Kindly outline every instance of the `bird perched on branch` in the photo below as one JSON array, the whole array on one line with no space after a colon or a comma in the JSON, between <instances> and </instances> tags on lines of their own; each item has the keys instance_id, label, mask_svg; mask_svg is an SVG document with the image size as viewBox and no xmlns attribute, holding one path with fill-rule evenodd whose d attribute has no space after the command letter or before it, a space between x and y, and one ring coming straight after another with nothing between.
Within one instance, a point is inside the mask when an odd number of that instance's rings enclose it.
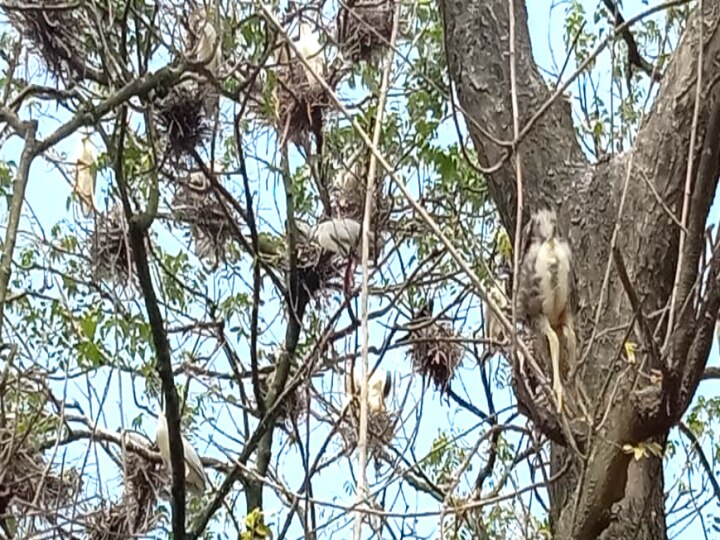
<instances>
[{"instance_id":1,"label":"bird perched on branch","mask_svg":"<svg viewBox=\"0 0 720 540\"><path fill-rule=\"evenodd\" d=\"M551 210L541 210L533 214L523 233L523 244L518 293L518 314L536 333L544 335L548 343L552 368L552 383L557 402L558 411L562 411L563 393L561 374L561 354L563 358L563 367L574 374L577 345L574 327L575 291L571 249L567 241L563 239L558 230L556 213ZM566 347L562 348L558 333L564 338Z\"/></svg>"},{"instance_id":2,"label":"bird perched on branch","mask_svg":"<svg viewBox=\"0 0 720 540\"><path fill-rule=\"evenodd\" d=\"M386 411L385 399L388 398L392 389L392 376L390 372L378 367L370 376L368 383L368 409L370 414L382 413ZM363 382L361 374L359 370L355 370L353 377L354 395L359 397ZM349 384L347 384L348 388L346 389L349 398L354 397Z\"/></svg>"},{"instance_id":3,"label":"bird perched on branch","mask_svg":"<svg viewBox=\"0 0 720 540\"><path fill-rule=\"evenodd\" d=\"M488 287L488 293L491 299L501 310L505 311L509 309L512 292L509 286L511 274L511 270L507 264L503 263L497 267L495 278ZM494 346L504 341L508 338L507 333L496 315L490 309L486 302L484 308L484 313L487 337L494 342Z\"/></svg>"},{"instance_id":4,"label":"bird perched on branch","mask_svg":"<svg viewBox=\"0 0 720 540\"><path fill-rule=\"evenodd\" d=\"M319 36L314 26L307 21L301 20L299 26L297 38L292 41L299 52L305 59L314 72L322 78L325 76L326 62L322 50L322 46L319 40ZM279 50L278 60L278 64L289 65L291 61L296 59L296 53L291 47L283 46ZM302 64L302 68L308 83L312 87L319 86L319 83L314 75Z\"/></svg>"},{"instance_id":5,"label":"bird perched on branch","mask_svg":"<svg viewBox=\"0 0 720 540\"><path fill-rule=\"evenodd\" d=\"M90 139L90 133L83 135L76 152L74 182L73 191L78 194L82 211L85 217L89 217L94 209L94 197L97 172L96 168L97 152L93 144Z\"/></svg>"},{"instance_id":6,"label":"bird perched on branch","mask_svg":"<svg viewBox=\"0 0 720 540\"><path fill-rule=\"evenodd\" d=\"M189 61L196 63L201 63L203 68L216 79L219 75L222 58L222 41L215 27L209 19L207 14L197 10L191 17L189 24L191 30L187 54ZM203 103L203 107L206 115L211 116L216 110L219 104L219 93L205 77L201 76L201 82L208 83L203 86L206 94ZM191 88L192 82L188 81L188 88Z\"/></svg>"},{"instance_id":7,"label":"bird perched on branch","mask_svg":"<svg viewBox=\"0 0 720 540\"><path fill-rule=\"evenodd\" d=\"M188 492L199 497L205 493L207 481L203 466L195 450L181 433L185 464L185 478L186 488ZM167 471L171 474L172 469L170 453L170 446L169 433L164 408L161 408L158 414L156 433L156 441L161 455Z\"/></svg>"}]
</instances>

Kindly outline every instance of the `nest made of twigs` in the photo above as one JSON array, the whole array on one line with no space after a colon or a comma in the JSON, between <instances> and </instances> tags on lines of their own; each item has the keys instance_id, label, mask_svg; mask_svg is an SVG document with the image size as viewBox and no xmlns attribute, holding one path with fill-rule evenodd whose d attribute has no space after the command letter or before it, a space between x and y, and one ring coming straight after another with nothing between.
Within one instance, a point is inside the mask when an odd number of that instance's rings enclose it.
<instances>
[{"instance_id":1,"label":"nest made of twigs","mask_svg":"<svg viewBox=\"0 0 720 540\"><path fill-rule=\"evenodd\" d=\"M123 209L119 204L108 211L98 216L93 233L91 234L90 245L94 279L99 281L106 280L124 285L130 281L134 271L134 262L129 235L129 227L125 217Z\"/></svg>"},{"instance_id":2,"label":"nest made of twigs","mask_svg":"<svg viewBox=\"0 0 720 540\"><path fill-rule=\"evenodd\" d=\"M76 80L84 78L87 53L84 33L80 30L87 26L81 19L81 6L61 0L39 0L26 4L18 1L16 8L10 4L4 6L4 10L13 26L28 40L34 45L33 50L38 53L51 73L60 80Z\"/></svg>"},{"instance_id":3,"label":"nest made of twigs","mask_svg":"<svg viewBox=\"0 0 720 540\"><path fill-rule=\"evenodd\" d=\"M338 12L337 20L338 40L343 55L351 61L370 60L374 52L386 48L391 41L394 18L394 0L357 0L347 2L347 8L344 4Z\"/></svg>"},{"instance_id":4,"label":"nest made of twigs","mask_svg":"<svg viewBox=\"0 0 720 540\"><path fill-rule=\"evenodd\" d=\"M345 259L334 254L324 250L319 246L310 242L305 243L299 243L297 247L298 271L301 282L310 297L314 296L319 291L328 288L335 279L343 275L344 270L347 263Z\"/></svg>"},{"instance_id":5,"label":"nest made of twigs","mask_svg":"<svg viewBox=\"0 0 720 540\"><path fill-rule=\"evenodd\" d=\"M227 259L227 247L233 233L228 216L222 204L215 195L211 184L202 171L191 173L188 179L179 183L171 205L173 217L177 220L190 225L190 235L194 242L196 255L201 259L208 260L214 266Z\"/></svg>"},{"instance_id":6,"label":"nest made of twigs","mask_svg":"<svg viewBox=\"0 0 720 540\"><path fill-rule=\"evenodd\" d=\"M155 510L158 500L158 495L164 484L164 477L158 464L134 453L128 451L124 468L125 475L124 489L122 501L114 504L110 508L98 511L89 517L88 530L88 540L115 540L119 538L130 538L147 533L155 526L157 519Z\"/></svg>"},{"instance_id":7,"label":"nest made of twigs","mask_svg":"<svg viewBox=\"0 0 720 540\"><path fill-rule=\"evenodd\" d=\"M193 79L188 79L170 89L164 97L158 99L156 113L159 130L166 140L168 152L172 157L179 158L188 154L205 143L211 135L212 129L210 118L216 109L219 97L217 91L212 85Z\"/></svg>"},{"instance_id":8,"label":"nest made of twigs","mask_svg":"<svg viewBox=\"0 0 720 540\"><path fill-rule=\"evenodd\" d=\"M413 321L410 337L412 341L410 355L414 371L421 374L425 378L429 378L434 384L435 389L441 392L445 392L462 360L463 352L461 345L457 341L457 336L451 324L439 321L429 322L428 318L422 320Z\"/></svg>"},{"instance_id":9,"label":"nest made of twigs","mask_svg":"<svg viewBox=\"0 0 720 540\"><path fill-rule=\"evenodd\" d=\"M386 410L378 411L368 411L367 426L368 434L367 441L368 457L373 459L378 463L379 459L383 454L383 449L392 443L395 433L397 415ZM360 415L360 402L358 396L354 396L351 400L343 422L339 425L339 430L347 448L355 448L358 442Z\"/></svg>"},{"instance_id":10,"label":"nest made of twigs","mask_svg":"<svg viewBox=\"0 0 720 540\"><path fill-rule=\"evenodd\" d=\"M27 438L13 434L11 429L2 429L0 433L0 514L24 515L36 508L65 508L72 504L73 495L80 486L80 479L74 469L66 470L61 476L49 468L41 453L36 451L27 444ZM18 510L14 512L8 512L8 506L15 506Z\"/></svg>"},{"instance_id":11,"label":"nest made of twigs","mask_svg":"<svg viewBox=\"0 0 720 540\"><path fill-rule=\"evenodd\" d=\"M290 65L280 67L277 72L276 101L276 128L281 135L282 140L290 140L297 144L302 145L309 133L317 134L321 133L323 124L323 113L332 103L330 97L322 86L316 80L310 81L301 62L297 59L292 61Z\"/></svg>"}]
</instances>

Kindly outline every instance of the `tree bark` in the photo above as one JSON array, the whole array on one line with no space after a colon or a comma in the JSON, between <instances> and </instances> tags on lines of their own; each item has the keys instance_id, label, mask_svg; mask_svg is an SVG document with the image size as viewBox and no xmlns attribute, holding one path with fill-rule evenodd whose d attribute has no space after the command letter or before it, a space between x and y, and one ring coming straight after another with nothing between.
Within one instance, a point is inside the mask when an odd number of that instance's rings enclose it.
<instances>
[{"instance_id":1,"label":"tree bark","mask_svg":"<svg viewBox=\"0 0 720 540\"><path fill-rule=\"evenodd\" d=\"M693 303L693 287L705 242L703 231L718 178L718 112L720 100L715 64L720 56L718 2L705 2L701 92L686 238L671 337L663 354L642 354L634 366L623 360L622 349L625 331L609 331L632 323L635 310L660 340L645 339L638 324L630 336L645 352L661 349L678 260L681 219L696 92L700 24L696 13L691 16L657 96L631 150L598 163L589 163L576 140L569 103L561 98L551 105L518 144L522 157L524 218L542 207L556 208L561 229L567 232L573 251L580 303L575 322L582 355L587 354L580 372L592 407L593 429L584 446L587 459L579 459L557 444L553 448L553 474L570 458L570 471L550 489L552 525L556 539L624 538L665 539L662 460L652 457L634 461L621 447L655 440L664 445L668 431L687 407L702 374L713 333L705 327L714 323L720 303L717 275L711 273L705 295ZM481 166L492 167L512 148L512 109L510 89L508 0L440 0L449 69ZM533 60L524 0L514 0L518 104L521 130L552 94ZM509 160L487 177L488 188L508 232L513 237L517 199L513 162ZM617 224L615 247L619 250L640 305L633 309L612 261L612 238ZM658 369L663 374L662 383L653 382L637 372ZM602 298L606 269L611 273ZM664 318L648 315L664 308Z\"/></svg>"}]
</instances>

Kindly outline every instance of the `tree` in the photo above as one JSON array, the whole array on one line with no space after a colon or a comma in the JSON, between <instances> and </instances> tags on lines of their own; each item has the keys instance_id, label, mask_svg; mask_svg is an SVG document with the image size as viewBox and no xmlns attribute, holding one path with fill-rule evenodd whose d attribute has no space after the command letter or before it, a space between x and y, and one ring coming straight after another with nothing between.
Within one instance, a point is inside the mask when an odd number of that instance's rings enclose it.
<instances>
[{"instance_id":1,"label":"tree","mask_svg":"<svg viewBox=\"0 0 720 540\"><path fill-rule=\"evenodd\" d=\"M690 12L687 2L673 1L626 22L618 4L604 0L590 25L580 2L571 2L564 13L566 56L578 67L573 75L551 74L556 81L578 81L581 118L574 123L569 103L542 77L531 51L525 1L365 2L270 6L240 3L92 2L2 3L0 137L0 185L7 207L0 271L0 524L3 537L161 538L374 537L518 538L665 538L665 517L693 503L692 516L709 515L695 499L720 497L703 433L712 435L720 405L714 398L691 403L705 370L720 302L715 237L706 234L718 174L717 5ZM588 415L556 414L548 399L527 394L515 352L532 344L526 333L501 345L486 339L481 308L496 265L519 251L516 225L542 206L556 207L574 250L581 301L577 329L585 359L582 372ZM331 238L318 241L314 226L330 219L352 219L368 230L347 253L334 253ZM213 486L201 498L186 493L181 432L197 449ZM379 411L350 375L377 367L395 372L392 392ZM595 45L612 50L610 105L594 85ZM173 475L152 441L160 402L166 409ZM689 485L663 486L663 454L668 472L690 463ZM99 154L78 164L73 148L86 134ZM96 176L95 209L85 218L77 205ZM653 99L651 113L643 115L643 98ZM320 53L307 29L319 36Z\"/></svg>"},{"instance_id":2,"label":"tree","mask_svg":"<svg viewBox=\"0 0 720 540\"><path fill-rule=\"evenodd\" d=\"M691 14L678 46L662 77L663 81L651 110L637 134L630 150L590 163L579 145L570 112L560 93L549 91L532 59L525 3L444 1L442 5L450 69L460 103L471 120L468 124L481 163L487 168L502 162L498 170L487 176L488 187L508 231L515 231L516 216L528 214L545 205L559 206L560 218L570 232L583 304L579 323L585 366L584 379L591 403L601 403L582 442L584 458L568 455L566 440L555 444L552 470L559 471L569 458L570 470L551 491L553 527L558 538L665 538L661 458L655 457L636 462L622 447L652 441L664 445L670 428L681 419L692 399L707 361L719 304L715 256L704 259L706 244L705 228L718 177L718 90L715 83L717 5L707 5ZM634 318L645 353L641 364L660 373L657 378L642 379L631 370L615 374L622 340L598 340L601 330L621 325ZM517 183L522 189L523 203L509 186ZM513 76L506 52L514 56L516 71ZM513 113L523 128L513 132ZM521 179L516 178L515 160L520 161ZM508 29L514 24L514 43ZM507 149L517 149L510 160ZM514 110L512 87L518 103ZM599 411L605 419L597 423Z\"/></svg>"}]
</instances>

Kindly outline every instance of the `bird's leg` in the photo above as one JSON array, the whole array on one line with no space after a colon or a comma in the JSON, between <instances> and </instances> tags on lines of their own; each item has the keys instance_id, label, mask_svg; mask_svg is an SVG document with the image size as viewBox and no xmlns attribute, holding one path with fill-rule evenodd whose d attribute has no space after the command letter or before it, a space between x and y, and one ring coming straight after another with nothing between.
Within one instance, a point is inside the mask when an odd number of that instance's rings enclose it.
<instances>
[{"instance_id":1,"label":"bird's leg","mask_svg":"<svg viewBox=\"0 0 720 540\"><path fill-rule=\"evenodd\" d=\"M566 364L568 368L569 378L571 380L575 379L577 367L577 340L574 328L574 320L572 314L566 314L562 326L562 331L566 342L567 350L567 355Z\"/></svg>"},{"instance_id":2,"label":"bird's leg","mask_svg":"<svg viewBox=\"0 0 720 540\"><path fill-rule=\"evenodd\" d=\"M344 288L344 293L346 297L349 297L353 286L353 277L355 268L354 259L351 255L348 259L343 282Z\"/></svg>"},{"instance_id":3,"label":"bird's leg","mask_svg":"<svg viewBox=\"0 0 720 540\"><path fill-rule=\"evenodd\" d=\"M557 402L557 408L558 412L562 412L563 395L563 391L560 373L559 357L560 355L560 344L558 336L551 326L547 317L541 316L540 327L542 332L546 337L548 341L550 351L552 370L553 390L555 394Z\"/></svg>"}]
</instances>

